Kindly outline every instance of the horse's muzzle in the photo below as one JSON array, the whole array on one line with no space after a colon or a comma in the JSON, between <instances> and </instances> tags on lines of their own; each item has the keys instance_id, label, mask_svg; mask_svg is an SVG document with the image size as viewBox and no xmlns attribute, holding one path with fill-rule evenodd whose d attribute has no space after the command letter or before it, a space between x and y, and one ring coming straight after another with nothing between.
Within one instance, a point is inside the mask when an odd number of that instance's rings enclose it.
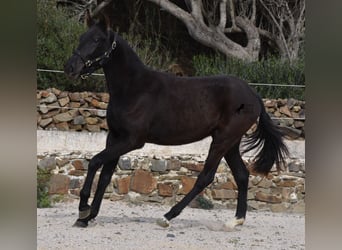
<instances>
[{"instance_id":1,"label":"horse's muzzle","mask_svg":"<svg viewBox=\"0 0 342 250\"><path fill-rule=\"evenodd\" d=\"M65 63L64 67L64 71L67 76L72 79L76 79L80 76L81 72L82 71L84 66L82 62L79 62L79 60L73 56Z\"/></svg>"}]
</instances>

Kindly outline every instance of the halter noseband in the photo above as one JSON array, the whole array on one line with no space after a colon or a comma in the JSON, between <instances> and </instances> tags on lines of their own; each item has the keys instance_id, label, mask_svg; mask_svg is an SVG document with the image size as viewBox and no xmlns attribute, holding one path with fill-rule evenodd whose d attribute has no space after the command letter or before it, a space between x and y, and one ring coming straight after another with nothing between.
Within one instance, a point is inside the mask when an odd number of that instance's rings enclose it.
<instances>
[{"instance_id":1,"label":"halter noseband","mask_svg":"<svg viewBox=\"0 0 342 250\"><path fill-rule=\"evenodd\" d=\"M110 47L104 54L100 56L95 58L96 59L91 59L85 60L82 56L79 50L76 50L75 49L74 54L80 57L83 62L85 66L85 68L91 68L94 64L98 64L99 67L95 68L94 68L88 72L81 75L81 78L84 79L88 78L95 70L103 66L106 62L113 50L115 50L117 44L116 41L115 36L113 41Z\"/></svg>"}]
</instances>

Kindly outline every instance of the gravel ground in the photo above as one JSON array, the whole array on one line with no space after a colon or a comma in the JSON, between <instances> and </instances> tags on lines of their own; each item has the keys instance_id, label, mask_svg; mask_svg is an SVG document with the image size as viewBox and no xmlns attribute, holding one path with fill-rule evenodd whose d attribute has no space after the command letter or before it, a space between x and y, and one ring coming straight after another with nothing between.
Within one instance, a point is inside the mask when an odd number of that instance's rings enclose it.
<instances>
[{"instance_id":1,"label":"gravel ground","mask_svg":"<svg viewBox=\"0 0 342 250\"><path fill-rule=\"evenodd\" d=\"M199 249L263 249L285 249L305 249L305 233L304 226L305 218L303 214L287 214L258 211L254 212L248 212L245 224L237 227L234 231L224 231L222 225L233 218L235 211L226 209L217 209L209 210L195 209L187 207L178 217L172 220L170 228L161 228L155 223L156 219L161 217L171 207L152 204L135 205L121 201L114 201L104 200L99 214L95 221L86 228L80 228L72 227L78 215L78 200L73 200L68 202L55 204L53 208L37 209L37 249L121 249L159 249L182 249L186 250Z\"/></svg>"}]
</instances>

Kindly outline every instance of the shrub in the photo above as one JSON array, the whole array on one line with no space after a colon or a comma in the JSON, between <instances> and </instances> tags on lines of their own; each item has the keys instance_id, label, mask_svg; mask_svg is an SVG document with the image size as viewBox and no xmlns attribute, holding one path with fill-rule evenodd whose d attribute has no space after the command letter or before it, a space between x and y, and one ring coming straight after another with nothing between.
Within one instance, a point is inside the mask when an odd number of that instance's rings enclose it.
<instances>
[{"instance_id":1,"label":"shrub","mask_svg":"<svg viewBox=\"0 0 342 250\"><path fill-rule=\"evenodd\" d=\"M43 208L50 207L51 205L50 196L49 198L48 189L48 182L50 179L51 175L48 171L37 168L37 207L39 208Z\"/></svg>"},{"instance_id":2,"label":"shrub","mask_svg":"<svg viewBox=\"0 0 342 250\"><path fill-rule=\"evenodd\" d=\"M72 53L78 42L79 36L84 30L84 27L75 20L69 17L65 11L56 8L56 2L51 0L37 0L37 49L36 53L37 59L37 67L45 69L63 70L63 65ZM39 89L43 89L51 87L55 87L62 90L72 90L77 89L77 85L81 83L81 81L69 80L64 74L43 72L37 72L37 84ZM86 81L82 81L82 85L86 85L90 83Z\"/></svg>"},{"instance_id":3,"label":"shrub","mask_svg":"<svg viewBox=\"0 0 342 250\"><path fill-rule=\"evenodd\" d=\"M198 203L199 208L208 210L213 209L214 205L211 200L208 199L201 195L198 195L195 199Z\"/></svg>"},{"instance_id":4,"label":"shrub","mask_svg":"<svg viewBox=\"0 0 342 250\"><path fill-rule=\"evenodd\" d=\"M271 58L264 60L249 63L236 59L226 58L218 53L212 56L198 55L193 57L193 64L196 76L219 75L232 75L240 78L250 83L284 84L285 85L305 85L304 68L304 60L302 59L291 63L287 61L283 61L277 58ZM304 100L304 88L258 86L254 86L258 93L265 98L288 98L290 97Z\"/></svg>"},{"instance_id":5,"label":"shrub","mask_svg":"<svg viewBox=\"0 0 342 250\"><path fill-rule=\"evenodd\" d=\"M166 71L168 69L169 65L173 63L173 60L170 53L167 49L163 47L160 41L160 38L154 39L153 40L148 38L144 39L139 35L135 34L131 31L127 33L122 34L122 36L128 43L137 54L143 63L156 70Z\"/></svg>"},{"instance_id":6,"label":"shrub","mask_svg":"<svg viewBox=\"0 0 342 250\"><path fill-rule=\"evenodd\" d=\"M85 31L85 27L63 10L55 8L55 1L49 0L37 0L37 68L47 69L63 70L63 65L70 56L73 50L77 45L79 40L79 36ZM100 76L92 76L86 79L70 80L63 74L57 73L41 72L37 72L37 85L38 89L45 89L53 87L63 90L72 91L94 91L101 92L106 91L106 86L104 77ZM127 33L122 35L128 42L136 52L143 62L149 66L156 69L166 70L169 64L171 64L170 54L161 44L159 40L153 39L144 39L139 35L133 34L133 29ZM99 69L99 74L103 71Z\"/></svg>"}]
</instances>

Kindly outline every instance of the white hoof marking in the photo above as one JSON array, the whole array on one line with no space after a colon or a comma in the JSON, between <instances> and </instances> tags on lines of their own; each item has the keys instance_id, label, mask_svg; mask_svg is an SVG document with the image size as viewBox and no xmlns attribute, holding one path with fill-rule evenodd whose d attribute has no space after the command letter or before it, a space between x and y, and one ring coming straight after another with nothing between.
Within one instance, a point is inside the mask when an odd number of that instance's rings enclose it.
<instances>
[{"instance_id":1,"label":"white hoof marking","mask_svg":"<svg viewBox=\"0 0 342 250\"><path fill-rule=\"evenodd\" d=\"M170 222L165 218L164 217L162 218L156 220L158 221L156 221L158 225L165 228L170 226Z\"/></svg>"},{"instance_id":2,"label":"white hoof marking","mask_svg":"<svg viewBox=\"0 0 342 250\"><path fill-rule=\"evenodd\" d=\"M224 225L224 230L226 231L230 231L234 230L236 226L240 225L244 225L243 224L245 220L244 218L236 219L237 218L233 219L233 220L229 222Z\"/></svg>"}]
</instances>

